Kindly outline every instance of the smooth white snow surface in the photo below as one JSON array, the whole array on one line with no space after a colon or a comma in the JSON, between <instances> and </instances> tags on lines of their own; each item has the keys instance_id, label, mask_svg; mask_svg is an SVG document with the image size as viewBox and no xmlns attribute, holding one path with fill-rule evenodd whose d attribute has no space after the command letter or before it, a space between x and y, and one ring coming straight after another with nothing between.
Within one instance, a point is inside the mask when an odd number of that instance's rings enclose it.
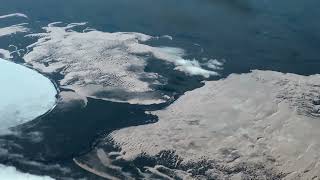
<instances>
[{"instance_id":1,"label":"smooth white snow surface","mask_svg":"<svg viewBox=\"0 0 320 180\"><path fill-rule=\"evenodd\" d=\"M0 60L0 83L1 87L0 96L0 134L8 133L10 128L24 123L32 120L39 116L44 114L51 109L55 105L56 101L56 96L57 92L53 84L49 79L35 71L20 65L1 59Z\"/></svg>"},{"instance_id":2,"label":"smooth white snow surface","mask_svg":"<svg viewBox=\"0 0 320 180\"><path fill-rule=\"evenodd\" d=\"M28 173L24 173L19 171L14 167L10 166L5 166L1 164L0 165L0 179L3 180L54 180L54 179L48 176L41 176L33 175Z\"/></svg>"},{"instance_id":3,"label":"smooth white snow surface","mask_svg":"<svg viewBox=\"0 0 320 180\"><path fill-rule=\"evenodd\" d=\"M37 42L29 46L30 52L24 56L25 61L30 64L35 68L43 72L50 73L60 72L65 77L59 82L62 87L74 90L79 96L133 103L144 104L160 103L167 100L162 94L156 94L150 86L154 84L159 84L158 78L160 78L158 74L144 71L148 59L152 57L174 64L176 70L184 72L190 75L200 75L206 77L217 74L214 69L208 70L204 69L202 64L195 60L183 59L185 53L183 49L171 47L153 47L142 43L152 39L157 39L148 35L132 32L121 32L111 33L85 29L83 32L77 32L72 29L76 26L85 25L85 23L73 23L63 27L59 22L49 24L48 27L44 27L45 33L31 34L27 36L38 39Z\"/></svg>"},{"instance_id":4,"label":"smooth white snow surface","mask_svg":"<svg viewBox=\"0 0 320 180\"><path fill-rule=\"evenodd\" d=\"M133 159L143 152L153 157L163 150L175 150L176 154L183 158L185 162L191 161L196 162L202 159L214 160L228 166L236 167L237 163L259 162L284 174L286 179L312 179L320 176L320 75L304 76L268 71L260 71L256 70L247 74L233 74L225 79L206 83L204 87L188 92L166 109L154 112L159 118L158 123L126 128L113 132L110 136L114 143L121 148L122 157L128 160Z\"/></svg>"}]
</instances>

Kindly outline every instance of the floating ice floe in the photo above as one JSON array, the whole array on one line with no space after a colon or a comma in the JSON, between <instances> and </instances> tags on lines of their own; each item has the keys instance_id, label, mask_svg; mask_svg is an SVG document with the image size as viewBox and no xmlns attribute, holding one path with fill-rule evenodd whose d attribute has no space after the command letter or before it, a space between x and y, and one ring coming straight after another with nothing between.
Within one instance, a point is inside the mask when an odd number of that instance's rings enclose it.
<instances>
[{"instance_id":1,"label":"floating ice floe","mask_svg":"<svg viewBox=\"0 0 320 180\"><path fill-rule=\"evenodd\" d=\"M21 23L23 24L18 24L6 27L4 27L0 28L0 37L5 36L6 36L18 33L25 32L29 31L29 29L24 26L28 23ZM0 49L0 58L7 59L8 59L12 58L11 53L10 51L4 49ZM4 15L0 16L0 20L5 18L14 17L22 17L26 18L28 17L24 14L20 13L16 13L12 14Z\"/></svg>"},{"instance_id":2,"label":"floating ice floe","mask_svg":"<svg viewBox=\"0 0 320 180\"><path fill-rule=\"evenodd\" d=\"M139 156L153 157L163 164L173 168L182 169L191 174L204 176L208 178L221 179L229 178L278 179L313 179L320 176L320 75L304 76L268 71L260 71L256 70L247 74L233 74L226 78L218 81L206 82L205 86L187 93L166 109L154 112L160 119L157 123L126 128L114 132L108 137L115 145L121 149L121 154L115 159L133 160ZM162 168L161 172L171 172Z\"/></svg>"},{"instance_id":3,"label":"floating ice floe","mask_svg":"<svg viewBox=\"0 0 320 180\"><path fill-rule=\"evenodd\" d=\"M28 16L22 13L11 13L13 14L1 15L0 18L1 19L13 17L17 17L28 18Z\"/></svg>"},{"instance_id":4,"label":"floating ice floe","mask_svg":"<svg viewBox=\"0 0 320 180\"><path fill-rule=\"evenodd\" d=\"M0 49L0 58L7 59L13 58L12 57L10 51L4 49Z\"/></svg>"},{"instance_id":5,"label":"floating ice floe","mask_svg":"<svg viewBox=\"0 0 320 180\"><path fill-rule=\"evenodd\" d=\"M47 73L60 73L65 77L59 82L60 86L73 90L81 97L89 97L124 102L143 104L161 103L168 99L162 94L155 93L150 85L159 84L159 75L151 72L145 72L144 69L150 57L159 59L175 65L175 69L190 75L198 75L206 77L218 75L215 69L204 69L204 65L195 60L184 59L185 53L183 49L170 47L154 47L142 43L154 38L145 34L130 32L121 32L111 33L85 29L83 32L77 32L71 29L75 27L86 23L73 23L61 28L60 23L50 23L48 27L44 27L45 33L31 34L27 36L31 37L38 38L38 41L27 48L31 51L24 56L25 61L40 71Z\"/></svg>"},{"instance_id":6,"label":"floating ice floe","mask_svg":"<svg viewBox=\"0 0 320 180\"><path fill-rule=\"evenodd\" d=\"M6 36L18 33L28 32L30 30L24 26L28 24L26 23L20 23L22 24L18 24L6 27L0 27L0 37L5 36ZM28 18L25 14L19 13L12 13L14 14L9 14L0 16L0 20L3 19L11 17L21 17Z\"/></svg>"},{"instance_id":7,"label":"floating ice floe","mask_svg":"<svg viewBox=\"0 0 320 180\"><path fill-rule=\"evenodd\" d=\"M28 24L26 23L21 23L23 24L18 24L6 27L0 28L0 37L5 36L6 36L18 33L28 32L30 30L26 27L24 26Z\"/></svg>"},{"instance_id":8,"label":"floating ice floe","mask_svg":"<svg viewBox=\"0 0 320 180\"><path fill-rule=\"evenodd\" d=\"M0 179L3 180L54 180L54 179L48 176L43 176L33 175L28 173L24 173L19 171L14 167L10 166L5 166L0 164Z\"/></svg>"},{"instance_id":9,"label":"floating ice floe","mask_svg":"<svg viewBox=\"0 0 320 180\"><path fill-rule=\"evenodd\" d=\"M44 114L54 107L56 100L55 96L57 92L53 84L49 79L35 71L20 65L1 59L0 60L0 82L1 86L0 97L0 135L11 132L8 129L24 123L25 123L34 119Z\"/></svg>"}]
</instances>

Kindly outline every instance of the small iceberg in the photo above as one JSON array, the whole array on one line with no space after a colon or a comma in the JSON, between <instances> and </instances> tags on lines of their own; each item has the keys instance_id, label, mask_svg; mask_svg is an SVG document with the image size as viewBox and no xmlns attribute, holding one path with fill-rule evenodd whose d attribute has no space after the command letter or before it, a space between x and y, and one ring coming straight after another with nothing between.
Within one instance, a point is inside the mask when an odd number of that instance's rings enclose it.
<instances>
[{"instance_id":1,"label":"small iceberg","mask_svg":"<svg viewBox=\"0 0 320 180\"><path fill-rule=\"evenodd\" d=\"M0 135L6 134L10 132L9 128L25 123L34 119L44 114L54 107L56 101L56 97L57 91L53 83L49 79L37 72L33 70L17 64L4 60L0 58L0 127Z\"/></svg>"}]
</instances>

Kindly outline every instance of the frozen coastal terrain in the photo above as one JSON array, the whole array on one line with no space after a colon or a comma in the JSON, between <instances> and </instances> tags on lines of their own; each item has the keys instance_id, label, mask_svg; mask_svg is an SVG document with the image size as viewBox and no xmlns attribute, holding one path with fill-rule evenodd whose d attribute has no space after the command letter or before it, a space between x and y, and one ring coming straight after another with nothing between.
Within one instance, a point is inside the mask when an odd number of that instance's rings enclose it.
<instances>
[{"instance_id":1,"label":"frozen coastal terrain","mask_svg":"<svg viewBox=\"0 0 320 180\"><path fill-rule=\"evenodd\" d=\"M187 93L166 109L150 113L159 116L159 122L152 124L126 128L113 132L107 139L111 138L114 144L120 148L121 152L116 159L133 160L141 155L157 158L160 163L153 171L158 173L171 172L161 165L166 165L174 169L178 175L181 169L185 170L184 177L194 175L201 177L222 179L239 177L243 178L264 179L320 179L320 140L319 123L320 109L320 75L304 76L268 71L260 71L256 70L247 74L234 74L225 79L208 83L203 87ZM103 150L98 148L97 155L101 161L110 162L107 157L115 156L115 154L102 156ZM94 168L94 163L89 165ZM167 159L161 162L162 158ZM169 151L172 155L168 156Z\"/></svg>"},{"instance_id":2,"label":"frozen coastal terrain","mask_svg":"<svg viewBox=\"0 0 320 180\"><path fill-rule=\"evenodd\" d=\"M269 1L247 0L186 0L182 1L164 0L159 1L141 0L42 0L38 1L0 0L0 180L101 180L105 179L118 180L208 180L320 180L320 60L319 55L320 33L320 1L314 0Z\"/></svg>"},{"instance_id":3,"label":"frozen coastal terrain","mask_svg":"<svg viewBox=\"0 0 320 180\"><path fill-rule=\"evenodd\" d=\"M82 32L78 32L73 29L79 26L85 26L87 23L71 23L64 27L60 22L50 24L46 27L44 27L45 33L31 34L27 37L39 38L36 43L27 47L32 50L24 56L25 61L30 64L35 68L45 73L60 73L65 77L58 83L64 88L71 89L80 97L84 98L88 97L107 100L126 102L133 104L151 104L165 102L169 98L163 94L155 92L151 85L159 85L160 74L145 71L148 59L155 58L170 63L174 64L176 70L183 72L189 75L197 75L206 77L219 75L216 71L221 69L222 63L215 60L211 60L207 63L203 64L194 59L184 59L185 52L182 48L168 47L155 47L145 44L151 40L156 40L160 37L154 37L140 33L130 32L117 32L113 33L103 32L92 29L86 29Z\"/></svg>"}]
</instances>

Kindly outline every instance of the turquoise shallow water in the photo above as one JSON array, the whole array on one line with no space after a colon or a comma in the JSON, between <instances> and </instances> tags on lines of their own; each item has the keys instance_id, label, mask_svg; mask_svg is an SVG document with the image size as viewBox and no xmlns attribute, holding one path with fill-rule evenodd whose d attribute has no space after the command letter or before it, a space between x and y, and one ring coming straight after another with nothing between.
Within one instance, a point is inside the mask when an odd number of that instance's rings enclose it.
<instances>
[{"instance_id":1,"label":"turquoise shallow water","mask_svg":"<svg viewBox=\"0 0 320 180\"><path fill-rule=\"evenodd\" d=\"M254 69L270 70L295 73L306 75L319 73L320 57L319 59L320 27L318 21L320 14L318 9L320 2L315 0L299 1L300 0L284 1L266 0L262 1L252 0L187 0L182 2L177 0L150 1L144 0L131 1L127 0L27 0L0 0L0 15L18 12L26 14L29 18L11 18L0 20L0 28L15 24L27 22L31 32L42 32L41 28L52 22L61 21L65 23L82 22L88 22L88 26L105 32L138 32L156 36L169 35L173 37L173 41L166 39L146 43L156 46L176 46L184 49L188 52L187 56L205 61L204 57L226 59L220 77L212 77L211 80L222 78L232 73L242 73ZM12 164L24 171L29 171L39 174L48 174L54 177L79 177L98 178L74 165L72 159L88 152L97 144L98 139L116 129L136 125L155 122L158 118L143 113L147 110L160 109L170 104L145 106L117 103L90 99L86 108L77 107L66 111L55 109L50 113L20 127L23 136L18 137L7 135L1 137L2 147L10 150L10 154L22 154L26 160L44 164L50 167L57 164L72 170L66 172L53 168L44 169L39 167L21 162L19 158L12 156L0 157L0 164ZM201 86L202 77L189 77L179 72L174 71L172 66L160 61L155 60L148 63L145 70L159 73L168 79L168 84L157 88L177 98L185 92ZM31 38L24 38L24 33L0 38L0 48L14 50L10 43L24 49L36 40ZM60 74L46 74L51 79L57 82L62 79ZM12 53L14 62L22 63L23 59L16 53ZM24 90L15 87L18 93L25 94ZM34 141L34 136L41 137L39 142ZM38 131L38 135L33 134Z\"/></svg>"}]
</instances>

